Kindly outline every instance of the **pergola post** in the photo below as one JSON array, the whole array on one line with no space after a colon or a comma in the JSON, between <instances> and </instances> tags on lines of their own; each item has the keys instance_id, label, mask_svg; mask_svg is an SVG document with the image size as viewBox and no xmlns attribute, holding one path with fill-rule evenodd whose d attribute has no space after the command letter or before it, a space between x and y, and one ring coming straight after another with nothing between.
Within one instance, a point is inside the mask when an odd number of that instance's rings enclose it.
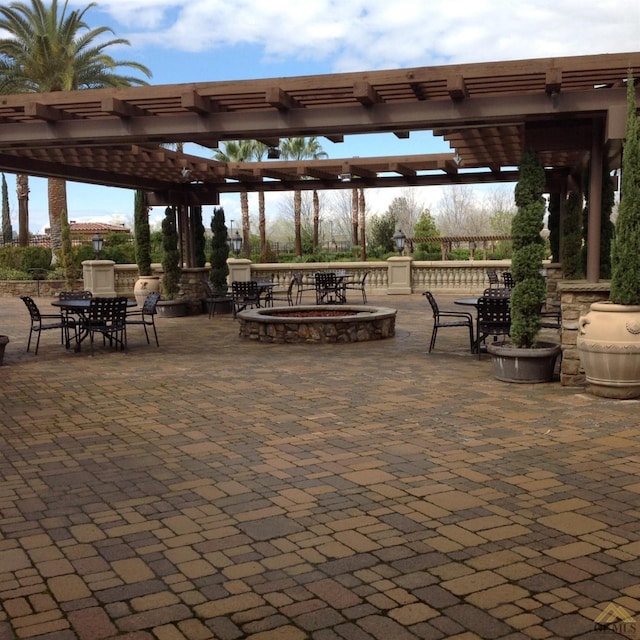
<instances>
[{"instance_id":1,"label":"pergola post","mask_svg":"<svg viewBox=\"0 0 640 640\"><path fill-rule=\"evenodd\" d=\"M600 119L594 119L591 155L590 161L589 194L587 252L586 281L592 283L598 283L600 276L600 259L602 200L602 178L603 156L603 128Z\"/></svg>"}]
</instances>

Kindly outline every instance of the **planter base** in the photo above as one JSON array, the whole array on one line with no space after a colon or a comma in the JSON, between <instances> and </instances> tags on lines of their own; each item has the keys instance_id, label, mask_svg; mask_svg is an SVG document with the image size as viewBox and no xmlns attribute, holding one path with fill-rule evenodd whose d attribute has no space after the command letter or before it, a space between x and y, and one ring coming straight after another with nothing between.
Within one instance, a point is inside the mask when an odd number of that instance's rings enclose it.
<instances>
[{"instance_id":1,"label":"planter base","mask_svg":"<svg viewBox=\"0 0 640 640\"><path fill-rule=\"evenodd\" d=\"M9 342L9 340L8 336L4 335L0 335L0 365L2 365L6 346Z\"/></svg>"},{"instance_id":2,"label":"planter base","mask_svg":"<svg viewBox=\"0 0 640 640\"><path fill-rule=\"evenodd\" d=\"M552 382L556 361L561 352L561 345L550 343L539 343L538 347L532 349L518 348L508 345L497 345L489 344L487 348L492 357L494 377L500 381L516 383L539 383Z\"/></svg>"},{"instance_id":3,"label":"planter base","mask_svg":"<svg viewBox=\"0 0 640 640\"><path fill-rule=\"evenodd\" d=\"M188 315L188 302L181 300L167 300L163 301L161 300L156 304L156 309L158 316L167 318L184 317Z\"/></svg>"}]
</instances>

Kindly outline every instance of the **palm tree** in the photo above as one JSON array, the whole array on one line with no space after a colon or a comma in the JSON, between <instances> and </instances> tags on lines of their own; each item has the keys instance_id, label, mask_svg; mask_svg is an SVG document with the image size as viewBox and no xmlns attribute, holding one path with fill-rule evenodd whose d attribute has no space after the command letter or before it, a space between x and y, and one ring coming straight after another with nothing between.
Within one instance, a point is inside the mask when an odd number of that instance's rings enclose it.
<instances>
[{"instance_id":1,"label":"palm tree","mask_svg":"<svg viewBox=\"0 0 640 640\"><path fill-rule=\"evenodd\" d=\"M254 143L250 140L224 142L224 149L217 149L214 154L214 159L223 162L246 162L251 158L254 152ZM248 195L247 191L240 191L240 197L243 237L243 253L245 257L249 257L251 253L250 238L250 229L249 210Z\"/></svg>"},{"instance_id":2,"label":"palm tree","mask_svg":"<svg viewBox=\"0 0 640 640\"><path fill-rule=\"evenodd\" d=\"M266 235L266 224L265 201L265 196L264 191L258 191L259 223L260 249L260 262L265 262L267 258ZM261 161L267 152L268 147L264 143L254 140L252 158L257 161Z\"/></svg>"},{"instance_id":3,"label":"palm tree","mask_svg":"<svg viewBox=\"0 0 640 640\"><path fill-rule=\"evenodd\" d=\"M0 93L43 92L68 91L86 88L118 87L147 84L143 79L118 74L113 71L119 67L130 67L151 78L151 73L145 66L136 62L115 60L104 51L114 46L131 44L126 39L118 38L103 40L105 34L113 33L112 29L105 27L90 29L84 18L89 9L97 5L94 1L81 10L67 11L67 0L59 11L58 0L51 0L50 6L46 6L43 0L30 0L30 2L13 2L8 6L0 6L0 30L4 35L0 40ZM66 196L66 182L62 179L50 178L48 187L49 209L52 248L54 252L61 247L60 216L62 211L67 211Z\"/></svg>"},{"instance_id":4,"label":"palm tree","mask_svg":"<svg viewBox=\"0 0 640 640\"><path fill-rule=\"evenodd\" d=\"M316 137L305 138L303 137L285 139L282 145L282 156L287 159L293 160L312 159L319 159L327 156ZM302 256L301 212L302 206L302 198L300 189L294 192L294 216L295 238L295 248L296 256ZM317 200L317 193L313 198Z\"/></svg>"}]
</instances>

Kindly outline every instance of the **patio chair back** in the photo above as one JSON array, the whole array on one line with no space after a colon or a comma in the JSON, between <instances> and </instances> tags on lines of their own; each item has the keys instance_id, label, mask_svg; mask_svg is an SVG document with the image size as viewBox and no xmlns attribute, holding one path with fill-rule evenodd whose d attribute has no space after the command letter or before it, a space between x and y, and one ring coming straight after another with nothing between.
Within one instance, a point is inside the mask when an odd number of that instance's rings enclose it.
<instances>
[{"instance_id":1,"label":"patio chair back","mask_svg":"<svg viewBox=\"0 0 640 640\"><path fill-rule=\"evenodd\" d=\"M316 294L316 304L333 304L342 303L346 301L345 295L341 285L335 272L316 272L314 275Z\"/></svg>"},{"instance_id":2,"label":"patio chair back","mask_svg":"<svg viewBox=\"0 0 640 640\"><path fill-rule=\"evenodd\" d=\"M122 351L126 350L126 327L127 297L106 297L96 298L91 298L88 314L86 320L86 328L89 334L91 352L93 352L94 338L97 332L103 335L103 341L109 340L110 346L119 346Z\"/></svg>"},{"instance_id":3,"label":"patio chair back","mask_svg":"<svg viewBox=\"0 0 640 640\"><path fill-rule=\"evenodd\" d=\"M249 281L236 281L232 282L233 317L235 317L237 313L247 308L260 307L260 290L257 281L253 280Z\"/></svg>"},{"instance_id":4,"label":"patio chair back","mask_svg":"<svg viewBox=\"0 0 640 640\"><path fill-rule=\"evenodd\" d=\"M496 270L494 269L487 269L486 272L489 281L489 285L491 288L495 286L495 287L499 287L500 285L500 281Z\"/></svg>"},{"instance_id":5,"label":"patio chair back","mask_svg":"<svg viewBox=\"0 0 640 640\"><path fill-rule=\"evenodd\" d=\"M502 273L504 287L509 288L511 289L515 287L515 282L512 275L510 271L506 271Z\"/></svg>"},{"instance_id":6,"label":"patio chair back","mask_svg":"<svg viewBox=\"0 0 640 640\"><path fill-rule=\"evenodd\" d=\"M488 336L493 336L496 341L498 336L510 336L510 330L511 321L510 310L510 299L503 297L493 297L483 296L478 299L477 309L476 332L476 339L478 358L480 358L480 344L485 341Z\"/></svg>"}]
</instances>

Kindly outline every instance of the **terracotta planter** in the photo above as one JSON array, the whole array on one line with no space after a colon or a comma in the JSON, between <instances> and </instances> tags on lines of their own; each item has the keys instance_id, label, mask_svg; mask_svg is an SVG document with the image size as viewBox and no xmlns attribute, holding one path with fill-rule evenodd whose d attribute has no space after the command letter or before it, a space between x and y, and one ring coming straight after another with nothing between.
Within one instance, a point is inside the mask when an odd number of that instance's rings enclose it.
<instances>
[{"instance_id":1,"label":"terracotta planter","mask_svg":"<svg viewBox=\"0 0 640 640\"><path fill-rule=\"evenodd\" d=\"M590 311L579 319L579 327L577 346L587 382L587 391L597 396L621 399L640 397L640 305L621 305L608 302L591 303Z\"/></svg>"},{"instance_id":2,"label":"terracotta planter","mask_svg":"<svg viewBox=\"0 0 640 640\"><path fill-rule=\"evenodd\" d=\"M2 365L6 346L9 342L9 337L5 335L0 335L0 365Z\"/></svg>"},{"instance_id":3,"label":"terracotta planter","mask_svg":"<svg viewBox=\"0 0 640 640\"><path fill-rule=\"evenodd\" d=\"M160 290L160 280L159 276L140 276L134 286L134 294L138 307L142 307L146 298L148 293L152 292L156 292Z\"/></svg>"},{"instance_id":4,"label":"terracotta planter","mask_svg":"<svg viewBox=\"0 0 640 640\"><path fill-rule=\"evenodd\" d=\"M536 348L518 348L508 344L488 344L487 349L492 356L493 372L496 379L507 382L520 383L539 383L552 382L556 361L561 352L561 348L559 344L540 342Z\"/></svg>"}]
</instances>

